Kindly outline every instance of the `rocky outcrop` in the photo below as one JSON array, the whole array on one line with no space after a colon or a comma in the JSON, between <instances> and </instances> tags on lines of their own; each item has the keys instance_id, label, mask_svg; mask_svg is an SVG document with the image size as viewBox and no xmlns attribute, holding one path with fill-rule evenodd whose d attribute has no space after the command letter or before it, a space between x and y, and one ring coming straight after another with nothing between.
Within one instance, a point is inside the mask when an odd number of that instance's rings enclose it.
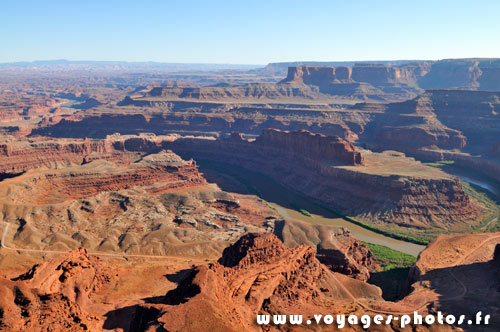
<instances>
[{"instance_id":1,"label":"rocky outcrop","mask_svg":"<svg viewBox=\"0 0 500 332\"><path fill-rule=\"evenodd\" d=\"M433 63L430 71L419 79L418 84L424 89L467 89L487 91L492 89L497 91L500 87L498 83L500 63L499 59L447 59Z\"/></svg>"},{"instance_id":2,"label":"rocky outcrop","mask_svg":"<svg viewBox=\"0 0 500 332\"><path fill-rule=\"evenodd\" d=\"M180 283L177 289L169 293L157 304L142 306L143 310L138 310L131 325L138 324L151 329L158 328L181 331L207 330L216 331L258 331L262 329L255 324L256 314L300 313L306 316L312 315L314 310L318 313L340 307L342 303L350 302L349 292L355 293L362 297L380 298L380 289L350 278L345 289L341 284L346 277L332 273L316 259L314 250L305 244L291 249L286 247L272 234L249 234L242 237L234 244L225 250L217 263L195 268L187 279ZM145 315L146 312L155 312L157 315ZM203 319L190 319L194 315Z\"/></svg>"},{"instance_id":3,"label":"rocky outcrop","mask_svg":"<svg viewBox=\"0 0 500 332\"><path fill-rule=\"evenodd\" d=\"M95 152L103 155L108 155L114 152L113 145L103 141L98 142L87 140L73 142L65 141L48 141L30 142L23 140L17 140L0 144L0 173L17 173L25 171L29 169L41 167L55 167L58 165L64 165L81 164L85 156Z\"/></svg>"},{"instance_id":4,"label":"rocky outcrop","mask_svg":"<svg viewBox=\"0 0 500 332\"><path fill-rule=\"evenodd\" d=\"M99 258L89 256L88 251L84 248L80 248L74 250L68 254L57 257L40 265L35 265L27 272L15 279L25 283L30 287L35 289L44 294L60 293L71 301L76 303L81 307L85 307L88 303L90 295L106 283L109 277L106 273L106 267Z\"/></svg>"},{"instance_id":5,"label":"rocky outcrop","mask_svg":"<svg viewBox=\"0 0 500 332\"><path fill-rule=\"evenodd\" d=\"M429 63L423 63L415 64L398 67L379 64L357 64L354 66L340 66L336 67L316 66L307 66L289 67L287 78L282 82L293 83L302 83L321 87L325 90L328 90L328 86L332 84L362 82L377 86L383 84L400 84L415 85L418 78L429 69Z\"/></svg>"},{"instance_id":6,"label":"rocky outcrop","mask_svg":"<svg viewBox=\"0 0 500 332\"><path fill-rule=\"evenodd\" d=\"M122 164L126 165L131 163L135 157L128 152L139 152L146 153L157 152L161 150L161 142L174 138L169 136L161 137L144 135L138 136L130 136L112 135L103 140L93 140L87 139L79 140L61 139L63 140L41 139L28 140L24 139L14 139L0 142L0 173L19 173L31 169L44 167L49 168L59 168L74 165L84 164L98 159L111 161L118 164Z\"/></svg>"},{"instance_id":7,"label":"rocky outcrop","mask_svg":"<svg viewBox=\"0 0 500 332\"><path fill-rule=\"evenodd\" d=\"M415 96L421 91L416 84L418 78L429 69L429 63L418 63L420 64L407 65L400 67L395 67L386 65L368 64L358 64L354 66L341 66L337 67L315 66L306 66L290 67L287 77L281 82L298 85L303 84L310 86L318 87L320 92L331 95L336 95L360 99L378 99L393 100L410 98Z\"/></svg>"},{"instance_id":8,"label":"rocky outcrop","mask_svg":"<svg viewBox=\"0 0 500 332\"><path fill-rule=\"evenodd\" d=\"M325 225L314 225L294 220L283 220L281 221L276 221L274 234L278 236L286 246L294 247L300 244L307 244L316 249L316 256L322 264L326 266L332 271L344 274L360 280L366 281L370 278L370 273L378 270L379 266L374 260L373 256L369 249L357 239L353 237L349 231L341 227L337 227Z\"/></svg>"},{"instance_id":9,"label":"rocky outcrop","mask_svg":"<svg viewBox=\"0 0 500 332\"><path fill-rule=\"evenodd\" d=\"M314 134L305 130L294 132L282 131L275 129L266 129L256 139L255 144L278 149L283 153L290 153L299 157L320 160L324 160L340 164L351 165L364 165L364 160L360 152L356 151L352 144L336 136L327 136L320 134Z\"/></svg>"},{"instance_id":10,"label":"rocky outcrop","mask_svg":"<svg viewBox=\"0 0 500 332\"><path fill-rule=\"evenodd\" d=\"M170 191L176 188L204 185L206 181L200 174L194 161L185 161L170 151L164 151L143 157L141 161L126 165L117 165L106 160L95 160L84 165L64 168L60 170L46 170L32 173L28 172L24 177L22 185L18 185L15 181L7 182L3 191L9 191L9 199L16 200L18 205L22 202L34 204L51 204L67 200L91 197L103 192L117 191L122 189L136 187L148 187L149 192L158 194ZM29 189L30 194L26 195Z\"/></svg>"},{"instance_id":11,"label":"rocky outcrop","mask_svg":"<svg viewBox=\"0 0 500 332\"><path fill-rule=\"evenodd\" d=\"M64 254L40 265L36 265L26 273L12 280L0 278L0 329L11 331L55 331L60 330L71 331L98 330L98 318L88 313L89 297L110 279L108 269L99 258L90 257L85 249L78 249L68 254Z\"/></svg>"}]
</instances>

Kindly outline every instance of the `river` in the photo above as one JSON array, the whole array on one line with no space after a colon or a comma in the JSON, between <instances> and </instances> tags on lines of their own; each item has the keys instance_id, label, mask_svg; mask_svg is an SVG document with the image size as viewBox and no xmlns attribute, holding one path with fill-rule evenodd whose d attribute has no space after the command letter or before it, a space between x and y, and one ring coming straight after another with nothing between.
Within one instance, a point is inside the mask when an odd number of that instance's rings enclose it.
<instances>
[{"instance_id":1,"label":"river","mask_svg":"<svg viewBox=\"0 0 500 332\"><path fill-rule=\"evenodd\" d=\"M200 164L201 171L215 171L231 178L243 184L249 189L266 201L280 213L285 218L295 219L310 223L345 227L357 238L363 241L383 245L396 250L416 256L426 247L424 246L394 239L372 231L352 223L337 215L329 210L324 208L307 198L286 188L273 179L261 173L250 171L241 167L231 166L222 163L206 162L201 161ZM484 189L489 195L493 199L500 203L500 183L473 170L453 166L449 167L443 167L443 170L448 173L459 177L463 180ZM305 215L297 210L297 208L303 209L309 212L311 216Z\"/></svg>"},{"instance_id":2,"label":"river","mask_svg":"<svg viewBox=\"0 0 500 332\"><path fill-rule=\"evenodd\" d=\"M460 167L453 165L449 166L443 166L442 169L446 172L453 175L457 176L463 181L468 182L481 188L488 192L490 197L500 203L500 183L497 181L474 170L462 167Z\"/></svg>"}]
</instances>

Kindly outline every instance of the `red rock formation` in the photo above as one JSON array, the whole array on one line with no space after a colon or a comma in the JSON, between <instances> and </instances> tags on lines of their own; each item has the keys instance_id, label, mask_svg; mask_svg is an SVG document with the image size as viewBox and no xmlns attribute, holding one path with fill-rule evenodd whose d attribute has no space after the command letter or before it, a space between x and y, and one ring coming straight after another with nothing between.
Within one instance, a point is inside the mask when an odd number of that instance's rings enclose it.
<instances>
[{"instance_id":1,"label":"red rock formation","mask_svg":"<svg viewBox=\"0 0 500 332\"><path fill-rule=\"evenodd\" d=\"M30 288L36 288L40 293L47 294L60 293L71 301L76 303L81 307L85 307L92 292L94 292L99 288L107 281L106 268L98 258L89 256L87 249L81 248L73 251L66 255L62 255L40 265L36 265L26 273L18 277L17 280L23 280Z\"/></svg>"},{"instance_id":2,"label":"red rock formation","mask_svg":"<svg viewBox=\"0 0 500 332\"><path fill-rule=\"evenodd\" d=\"M244 85L228 86L200 87L155 87L145 95L149 97L163 97L173 99L184 99L207 100L211 101L220 100L232 100L261 99L268 100L288 98L293 98L312 99L321 97L317 90L306 86L298 87L285 84L275 84L253 83ZM136 104L130 98L123 101L121 105Z\"/></svg>"},{"instance_id":3,"label":"red rock formation","mask_svg":"<svg viewBox=\"0 0 500 332\"><path fill-rule=\"evenodd\" d=\"M317 253L316 255L320 262L333 271L348 275L354 278L365 281L369 279L370 273L378 270L379 266L375 261L371 251L357 239L352 236L348 230L341 227L337 227L324 225L314 225L294 220L282 220L275 223L275 234L281 239L286 246L293 247L304 243L316 248Z\"/></svg>"},{"instance_id":4,"label":"red rock formation","mask_svg":"<svg viewBox=\"0 0 500 332\"><path fill-rule=\"evenodd\" d=\"M143 305L141 310L137 311L132 328L160 328L178 331L258 331L262 329L255 324L256 314L299 313L312 317L313 313L338 310L341 304L350 302L349 294L338 284L348 278L331 272L316 259L314 250L305 244L292 249L286 247L272 234L249 234L244 236L233 245L226 249L217 263L195 268L189 278L180 283L177 289L169 293L161 300L162 304ZM376 287L351 279L346 284L351 291L363 297L380 298L380 292Z\"/></svg>"},{"instance_id":5,"label":"red rock formation","mask_svg":"<svg viewBox=\"0 0 500 332\"><path fill-rule=\"evenodd\" d=\"M331 136L338 136L349 141L355 141L362 132L370 117L369 112L360 112L353 110L340 110L335 106L331 106L322 102L317 105L291 104L238 104L210 102L201 102L135 99L132 104L136 107L117 108L111 113L99 108L89 110L59 119L55 116L53 120L47 119L44 126L40 126L34 130L33 134L56 137L81 137L104 138L108 135L116 133L138 134L148 132L160 135L169 134L217 136L237 131L246 134L257 135L267 128L274 128L293 131L304 129Z\"/></svg>"},{"instance_id":6,"label":"red rock formation","mask_svg":"<svg viewBox=\"0 0 500 332\"><path fill-rule=\"evenodd\" d=\"M100 288L108 279L108 269L98 258L90 257L85 249L78 249L68 254L64 254L40 265L34 266L31 270L12 281L0 278L0 329L7 331L81 331L88 330L93 331L97 330L98 319L89 314L86 310L91 294Z\"/></svg>"},{"instance_id":7,"label":"red rock formation","mask_svg":"<svg viewBox=\"0 0 500 332\"><path fill-rule=\"evenodd\" d=\"M320 66L312 66L306 65L295 67L289 67L287 78L282 82L293 83L301 83L323 87L323 89L327 89L328 84L361 82L365 82L376 86L382 84L416 84L417 79L424 73L428 64L423 63L418 65L406 65L399 67L371 64L357 64L354 66L340 66L336 67Z\"/></svg>"},{"instance_id":8,"label":"red rock formation","mask_svg":"<svg viewBox=\"0 0 500 332\"><path fill-rule=\"evenodd\" d=\"M9 198L17 200L18 204L22 202L31 202L37 204L47 204L59 202L70 199L76 199L94 196L101 192L115 191L136 186L141 187L148 187L148 191L152 193L162 193L175 188L202 185L207 183L200 174L194 161L185 161L172 152L163 151L159 153L148 155L138 162L127 165L116 165L108 161L100 160L81 166L64 168L60 170L46 170L33 175L27 174L23 180L24 188L14 184ZM26 195L26 188L31 188L30 195Z\"/></svg>"},{"instance_id":9,"label":"red rock formation","mask_svg":"<svg viewBox=\"0 0 500 332\"><path fill-rule=\"evenodd\" d=\"M304 143L285 144L286 140L276 140L277 145L259 143L260 137L252 142L237 138L222 140L180 139L165 144L165 148L170 148L186 158L205 159L221 161L264 173L290 188L330 206L344 215L354 216L362 220L381 225L397 225L425 229L439 227L455 227L477 221L483 210L470 200L457 179L416 162L403 157L399 158L386 154L374 154L367 150L372 161L367 161L365 166L342 166L343 160L335 161L320 158L315 154L310 155ZM350 165L355 164L356 152L349 152ZM315 138L308 134L303 134L308 139L321 141L325 138ZM309 150L322 151L311 144ZM411 169L421 169L412 176ZM282 133L279 137L295 134ZM404 161L396 168L400 159ZM294 147L298 147L299 151L294 152Z\"/></svg>"},{"instance_id":10,"label":"red rock formation","mask_svg":"<svg viewBox=\"0 0 500 332\"><path fill-rule=\"evenodd\" d=\"M454 90L430 90L413 100L401 103L389 104L386 113L378 115L375 119L374 124L375 129L374 139L380 146L407 152L411 152L424 147L437 147L441 149L458 149L472 152L474 154L485 154L492 145L497 142L500 135L500 120L497 115L500 111L500 92Z\"/></svg>"},{"instance_id":11,"label":"red rock formation","mask_svg":"<svg viewBox=\"0 0 500 332\"><path fill-rule=\"evenodd\" d=\"M81 164L85 156L94 152L106 155L114 152L111 142L101 141L98 142L87 139L78 141L48 141L30 142L22 140L18 141L7 142L0 144L0 173L17 173L25 171L29 169L41 167L51 167L58 164L63 165Z\"/></svg>"},{"instance_id":12,"label":"red rock formation","mask_svg":"<svg viewBox=\"0 0 500 332\"><path fill-rule=\"evenodd\" d=\"M304 65L289 67L287 76L281 83L298 84L305 84L311 86L317 86L321 92L329 94L340 95L362 98L368 97L375 99L380 98L398 100L402 100L414 97L425 89L455 89L459 88L469 90L498 91L500 87L498 83L500 72L498 59L491 60L487 59L453 59L455 60L427 61L419 61L399 65L366 63L357 63L353 66L324 66Z\"/></svg>"},{"instance_id":13,"label":"red rock formation","mask_svg":"<svg viewBox=\"0 0 500 332\"><path fill-rule=\"evenodd\" d=\"M289 67L287 78L281 82L285 83L299 85L303 84L318 87L320 92L328 94L360 99L390 99L397 100L410 98L416 96L420 90L417 86L417 80L427 69L429 63L420 63L418 64L395 67L386 65L366 64L357 64L354 66L341 66L337 67L319 66L312 66L306 65L294 67Z\"/></svg>"},{"instance_id":14,"label":"red rock formation","mask_svg":"<svg viewBox=\"0 0 500 332\"><path fill-rule=\"evenodd\" d=\"M357 152L352 144L338 137L332 136L327 136L320 134L314 134L308 131L304 130L294 132L282 131L275 129L265 129L262 133L256 140L256 144L274 148L285 153L291 153L302 157L319 160L326 160L348 165L364 165L364 160L361 154Z\"/></svg>"},{"instance_id":15,"label":"red rock formation","mask_svg":"<svg viewBox=\"0 0 500 332\"><path fill-rule=\"evenodd\" d=\"M125 136L115 135L103 140L92 140L88 139L78 140L71 140L65 139L57 140L51 139L23 140L11 140L0 143L0 173L19 173L30 169L43 167L52 168L64 166L77 165L99 159L112 161L121 164L130 164L131 160L127 152L140 152L144 153L157 152L161 150L161 142L173 139L172 137L140 136Z\"/></svg>"}]
</instances>

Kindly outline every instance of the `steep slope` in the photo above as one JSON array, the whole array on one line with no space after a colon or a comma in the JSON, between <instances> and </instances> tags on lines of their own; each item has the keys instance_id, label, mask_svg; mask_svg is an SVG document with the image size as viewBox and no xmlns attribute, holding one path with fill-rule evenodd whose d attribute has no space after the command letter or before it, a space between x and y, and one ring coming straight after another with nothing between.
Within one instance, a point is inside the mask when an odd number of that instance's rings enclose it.
<instances>
[{"instance_id":1,"label":"steep slope","mask_svg":"<svg viewBox=\"0 0 500 332\"><path fill-rule=\"evenodd\" d=\"M275 236L268 234L248 234L226 249L217 263L195 268L189 278L180 283L178 288L159 300L159 304L144 305L136 314L132 326L141 330L159 328L176 331L208 330L213 331L262 331L255 323L256 314L265 313L271 314L284 312L305 314L310 316L314 313L339 310L342 304L350 303L350 298L344 287L340 285L340 280L345 282L350 292L365 298L380 299L380 289L351 278L348 282L340 275L333 274L317 260L313 249L304 245L291 249L285 247ZM191 319L196 316L202 319Z\"/></svg>"}]
</instances>

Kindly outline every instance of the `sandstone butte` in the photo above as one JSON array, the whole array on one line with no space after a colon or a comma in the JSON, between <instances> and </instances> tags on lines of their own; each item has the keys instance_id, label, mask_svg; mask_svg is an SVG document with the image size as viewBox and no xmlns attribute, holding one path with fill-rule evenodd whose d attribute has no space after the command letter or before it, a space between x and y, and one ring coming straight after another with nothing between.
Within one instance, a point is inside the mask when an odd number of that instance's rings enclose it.
<instances>
[{"instance_id":1,"label":"sandstone butte","mask_svg":"<svg viewBox=\"0 0 500 332\"><path fill-rule=\"evenodd\" d=\"M130 279L130 273L141 274L140 269L151 269L151 263L144 265L92 256L84 249L78 249L49 260L13 278L0 278L0 325L9 331L57 331L63 328L69 331L104 331L117 328L126 331L262 331L318 331L318 326L302 326L260 327L254 322L257 314L297 313L310 317L314 314L337 314L400 315L417 311L421 314L435 314L439 312L474 315L477 310L492 313L491 325L466 327L468 331L495 331L500 323L496 317L498 294L490 289L497 286L499 281L498 269L499 233L438 237L420 256L409 281L412 285L410 293L398 302L383 301L379 287L330 270L319 262L313 249L307 245L300 245L293 248L286 247L274 234L252 233L244 236L224 250L217 262L205 263L180 271L174 263L170 263L176 276L176 283L161 295L120 303L118 293L111 310L109 304L101 302L122 278L126 278L129 287L139 287L137 283L145 283L144 279ZM459 328L435 324L409 327L418 331L464 331ZM408 331L393 324L369 329L379 331ZM363 331L360 325L349 326L350 331ZM321 331L336 331L334 327L323 326ZM149 278L164 279L163 275L150 274Z\"/></svg>"}]
</instances>

